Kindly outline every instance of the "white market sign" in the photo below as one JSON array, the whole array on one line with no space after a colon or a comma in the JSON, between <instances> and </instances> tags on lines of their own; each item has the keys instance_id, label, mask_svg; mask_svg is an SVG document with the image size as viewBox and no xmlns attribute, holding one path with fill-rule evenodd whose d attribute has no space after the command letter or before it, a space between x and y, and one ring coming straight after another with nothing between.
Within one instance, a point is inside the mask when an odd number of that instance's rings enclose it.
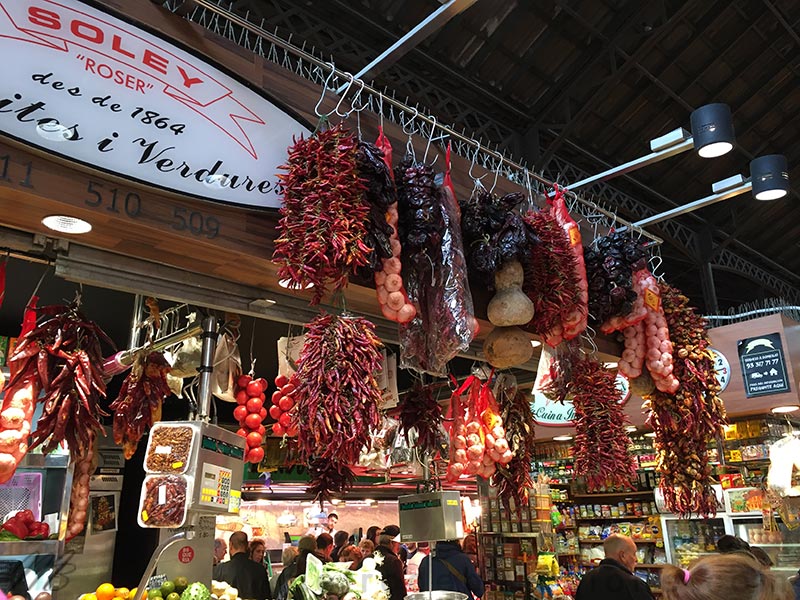
<instances>
[{"instance_id":1,"label":"white market sign","mask_svg":"<svg viewBox=\"0 0 800 600\"><path fill-rule=\"evenodd\" d=\"M0 52L5 57L0 85L0 132L72 160L156 186L201 198L256 207L275 207L281 205L277 175L293 136L310 133L297 119L219 70L171 44L76 0L0 0Z\"/></svg>"},{"instance_id":2,"label":"white market sign","mask_svg":"<svg viewBox=\"0 0 800 600\"><path fill-rule=\"evenodd\" d=\"M573 404L570 400L562 403L552 401L539 391L534 389L533 394L533 401L531 406L534 417L539 425L557 427L574 425L575 412ZM617 374L615 384L620 393L619 404L625 404L631 396L630 384L627 378L621 374Z\"/></svg>"}]
</instances>

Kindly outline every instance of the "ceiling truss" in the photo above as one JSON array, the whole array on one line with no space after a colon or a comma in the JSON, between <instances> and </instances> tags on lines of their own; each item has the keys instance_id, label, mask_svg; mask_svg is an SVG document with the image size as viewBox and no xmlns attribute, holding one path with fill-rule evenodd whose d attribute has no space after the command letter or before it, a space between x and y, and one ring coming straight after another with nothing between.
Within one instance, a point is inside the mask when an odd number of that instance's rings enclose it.
<instances>
[{"instance_id":1,"label":"ceiling truss","mask_svg":"<svg viewBox=\"0 0 800 600\"><path fill-rule=\"evenodd\" d=\"M393 88L407 91L411 98L442 121L455 123L457 128L488 146L493 146L505 152L521 146L519 128L498 121L479 109L466 103L454 93L433 84L434 73L408 69L398 62L378 79L390 81ZM789 272L789 280L773 274L772 264L765 268L748 258L723 247L714 254L712 264L718 268L733 271L788 299L799 298L794 274ZM196 8L187 17L217 34L225 37L283 67L298 72L298 64L287 54L245 31L237 28L218 15ZM312 38L314 34L325 30L325 23L314 16L280 0L270 0L276 14L269 21L275 25L275 32L290 31L301 38ZM646 203L608 184L599 184L589 190L597 203L629 219L640 219L658 212ZM658 231L675 251L700 263L704 259L697 255L698 230L674 220L659 224ZM336 32L335 58L345 57L354 62L353 69L366 63L374 53L374 49L356 39ZM588 173L553 153L542 173L544 177L564 183L585 178ZM695 215L695 220L723 237L724 243L735 246L764 264L770 260L737 240L733 236L711 225ZM630 57L602 87L612 85L622 71L636 67L635 55ZM167 7L174 11L183 4L182 0L167 0ZM489 90L482 90L488 99L507 104L504 99L495 97ZM516 109L509 112L517 124L522 114ZM659 197L658 193L637 182L650 196ZM573 117L573 122L578 122L585 109ZM240 5L246 6L250 3L239 1ZM677 204L667 198L672 207ZM564 130L556 134L565 136ZM420 53L416 48L411 54Z\"/></svg>"}]
</instances>

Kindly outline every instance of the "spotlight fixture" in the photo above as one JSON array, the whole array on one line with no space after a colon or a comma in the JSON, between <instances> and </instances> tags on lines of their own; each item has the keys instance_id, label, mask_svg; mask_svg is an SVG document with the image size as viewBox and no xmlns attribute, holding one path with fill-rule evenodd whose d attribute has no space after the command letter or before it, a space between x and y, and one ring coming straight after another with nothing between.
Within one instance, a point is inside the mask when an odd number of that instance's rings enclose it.
<instances>
[{"instance_id":1,"label":"spotlight fixture","mask_svg":"<svg viewBox=\"0 0 800 600\"><path fill-rule=\"evenodd\" d=\"M569 435L560 435L553 438L554 441L569 441L573 439L573 436Z\"/></svg>"},{"instance_id":2,"label":"spotlight fixture","mask_svg":"<svg viewBox=\"0 0 800 600\"><path fill-rule=\"evenodd\" d=\"M542 342L538 340L531 340L531 346L534 348L538 347L542 345Z\"/></svg>"},{"instance_id":3,"label":"spotlight fixture","mask_svg":"<svg viewBox=\"0 0 800 600\"><path fill-rule=\"evenodd\" d=\"M690 117L692 136L698 155L704 158L712 158L721 156L732 150L735 139L731 111L729 106L723 103L712 103L698 108L691 113Z\"/></svg>"},{"instance_id":4,"label":"spotlight fixture","mask_svg":"<svg viewBox=\"0 0 800 600\"><path fill-rule=\"evenodd\" d=\"M599 173L569 184L565 187L574 192L579 189L601 181L607 181L621 175L624 175L694 149L702 158L711 158L720 156L730 151L733 147L735 140L730 108L726 104L714 103L699 107L690 114L691 132L680 127L649 141L650 153Z\"/></svg>"},{"instance_id":5,"label":"spotlight fixture","mask_svg":"<svg viewBox=\"0 0 800 600\"><path fill-rule=\"evenodd\" d=\"M644 434L644 437L654 438L656 437L656 433L654 432L649 432Z\"/></svg>"},{"instance_id":6,"label":"spotlight fixture","mask_svg":"<svg viewBox=\"0 0 800 600\"><path fill-rule=\"evenodd\" d=\"M783 197L789 193L789 180L787 158L782 155L773 154L755 158L751 161L750 166L752 192L755 199L765 201L775 200Z\"/></svg>"},{"instance_id":7,"label":"spotlight fixture","mask_svg":"<svg viewBox=\"0 0 800 600\"><path fill-rule=\"evenodd\" d=\"M607 362L603 363L603 366L608 369L614 369L618 368L618 362L614 361L610 362Z\"/></svg>"},{"instance_id":8,"label":"spotlight fixture","mask_svg":"<svg viewBox=\"0 0 800 600\"><path fill-rule=\"evenodd\" d=\"M43 218L41 222L44 226L56 232L68 234L84 234L92 231L92 225L88 222L82 219L76 217L65 215L50 215Z\"/></svg>"},{"instance_id":9,"label":"spotlight fixture","mask_svg":"<svg viewBox=\"0 0 800 600\"><path fill-rule=\"evenodd\" d=\"M630 425L625 427L625 431L631 433L631 432L635 432L637 431L637 427L634 425Z\"/></svg>"},{"instance_id":10,"label":"spotlight fixture","mask_svg":"<svg viewBox=\"0 0 800 600\"><path fill-rule=\"evenodd\" d=\"M770 411L774 414L785 414L794 412L800 410L800 405L785 405L773 407Z\"/></svg>"},{"instance_id":11,"label":"spotlight fixture","mask_svg":"<svg viewBox=\"0 0 800 600\"><path fill-rule=\"evenodd\" d=\"M718 203L751 191L756 199L765 201L778 199L786 195L789 190L788 168L786 158L781 155L766 155L755 159L750 163L751 177L746 178L738 174L712 184L713 194L635 222L635 226L642 228Z\"/></svg>"}]
</instances>

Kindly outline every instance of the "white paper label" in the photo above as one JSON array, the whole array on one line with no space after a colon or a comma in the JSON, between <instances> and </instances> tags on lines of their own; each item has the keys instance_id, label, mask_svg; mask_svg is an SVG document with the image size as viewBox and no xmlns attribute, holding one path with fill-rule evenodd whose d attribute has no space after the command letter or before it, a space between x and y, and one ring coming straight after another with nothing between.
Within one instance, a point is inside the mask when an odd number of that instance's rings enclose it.
<instances>
[{"instance_id":1,"label":"white paper label","mask_svg":"<svg viewBox=\"0 0 800 600\"><path fill-rule=\"evenodd\" d=\"M157 454L170 454L172 450L171 446L159 445L157 445L154 451L156 455Z\"/></svg>"},{"instance_id":2,"label":"white paper label","mask_svg":"<svg viewBox=\"0 0 800 600\"><path fill-rule=\"evenodd\" d=\"M166 485L160 485L158 491L158 503L161 505L166 504L167 499L166 498Z\"/></svg>"}]
</instances>

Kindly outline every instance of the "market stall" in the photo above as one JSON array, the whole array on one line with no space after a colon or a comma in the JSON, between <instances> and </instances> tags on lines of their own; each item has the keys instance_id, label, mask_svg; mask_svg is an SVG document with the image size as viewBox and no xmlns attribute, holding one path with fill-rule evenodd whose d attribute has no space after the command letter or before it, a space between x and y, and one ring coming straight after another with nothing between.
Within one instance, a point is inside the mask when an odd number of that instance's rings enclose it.
<instances>
[{"instance_id":1,"label":"market stall","mask_svg":"<svg viewBox=\"0 0 800 600\"><path fill-rule=\"evenodd\" d=\"M5 305L0 417L0 492L29 494L1 510L3 555L21 563L30 596L91 600L182 600L237 599L238 588L210 577L215 539L242 532L265 541L267 571L281 549L318 530L329 513L350 506L338 525L359 540L366 525L399 523L398 541L435 544L475 533L475 559L489 599L572 597L581 577L603 559L602 542L615 533L633 539L639 564L633 572L659 595L659 569L703 556L726 531L765 547L780 570L797 558L796 421L766 418L770 408L797 409L797 323L779 314L717 334L661 266L660 237L497 151L300 48L281 46L302 67L293 72L255 61L246 49L217 44L215 34L150 4L122 7L109 0L91 8L71 0L18 17L81 53L78 65L47 44L36 48L36 60L54 65L52 74L34 72L31 56L13 66L27 102L62 107L69 128L43 117L34 128L23 118L4 126L0 152L0 241L9 261L41 265L52 280L1 274L14 299ZM386 597L380 561L324 565L311 555L305 571L288 586L294 599ZM90 225L85 232L48 230L43 218L55 214ZM755 430L733 415L760 414ZM18 98L21 117L38 109ZM107 38L115 54L99 64ZM571 443L541 442L559 432ZM269 41L258 26L237 24Z\"/></svg>"}]
</instances>

